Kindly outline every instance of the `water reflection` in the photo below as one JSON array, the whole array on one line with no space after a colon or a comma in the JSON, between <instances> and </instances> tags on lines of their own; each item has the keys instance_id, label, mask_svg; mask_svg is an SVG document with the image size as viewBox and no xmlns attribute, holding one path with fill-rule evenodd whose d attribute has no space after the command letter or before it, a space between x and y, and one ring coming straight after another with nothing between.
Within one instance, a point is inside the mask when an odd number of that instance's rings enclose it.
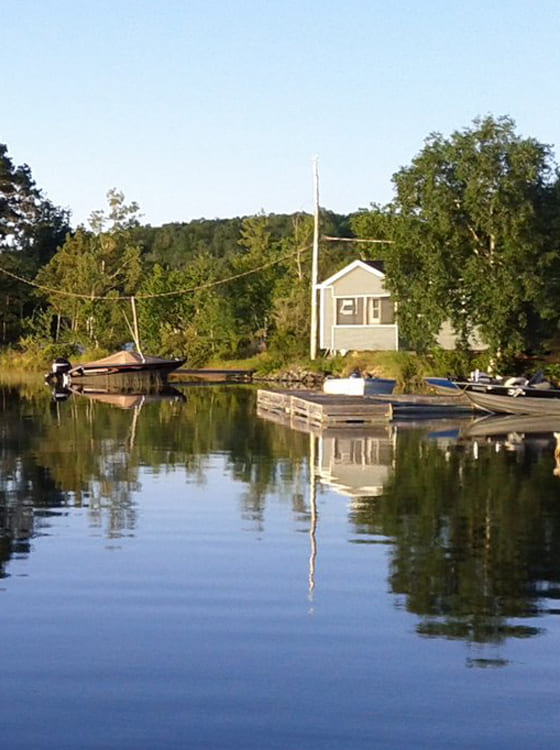
<instances>
[{"instance_id":1,"label":"water reflection","mask_svg":"<svg viewBox=\"0 0 560 750\"><path fill-rule=\"evenodd\" d=\"M421 636L459 639L478 644L503 642L507 637L523 638L537 634L540 628L526 620L551 611L550 604L560 593L560 522L559 487L551 469L554 439L552 434L530 433L537 439L522 441L523 450L497 452L494 438L511 435L508 431L482 437L480 424L459 430L455 443L446 430L436 435L438 441L429 441L420 431L401 431L396 442L395 467L384 487L382 499L365 498L351 509L352 519L360 535L388 535L394 542L391 554L389 579L392 591L403 599L407 610L419 616L417 631Z\"/></svg>"},{"instance_id":2,"label":"water reflection","mask_svg":"<svg viewBox=\"0 0 560 750\"><path fill-rule=\"evenodd\" d=\"M504 450L521 454L527 451L552 454L554 460L552 472L555 477L560 476L560 417L556 416L510 415L501 416L491 415L476 420L458 430L457 436L458 442L472 445L473 455L477 457L480 446L492 444L497 452Z\"/></svg>"},{"instance_id":3,"label":"water reflection","mask_svg":"<svg viewBox=\"0 0 560 750\"><path fill-rule=\"evenodd\" d=\"M350 497L376 496L382 494L383 488L390 476L393 460L396 432L390 425L382 425L367 430L345 429L325 431L318 436L318 454L317 465L320 478L339 492Z\"/></svg>"},{"instance_id":4,"label":"water reflection","mask_svg":"<svg viewBox=\"0 0 560 750\"><path fill-rule=\"evenodd\" d=\"M154 474L181 467L190 481L206 483L211 457L221 456L224 474L244 488L238 513L257 535L265 528L267 504L273 494L288 504L300 530L306 529L309 539L307 586L312 608L316 591L316 569L321 556L317 494L333 491L351 498L347 509L352 543L387 545L389 586L395 602L417 617L416 633L421 637L455 639L467 642L476 651L469 658L470 666L500 666L502 657L479 652L481 648L498 646L508 639L532 637L540 632L541 616L559 613L555 603L560 597L560 486L553 472L556 423L503 418L428 427L384 425L363 430L300 431L257 418L254 391L249 388L195 389L156 400L133 396L109 398L109 394L72 394L66 401L52 401L48 393L32 394L13 388L0 388L0 574L11 556L28 553L30 537L48 532L50 515L76 505L85 508L90 526L102 530L107 539L137 533L137 497L144 468Z\"/></svg>"},{"instance_id":5,"label":"water reflection","mask_svg":"<svg viewBox=\"0 0 560 750\"><path fill-rule=\"evenodd\" d=\"M351 498L348 512L356 534L354 541L371 544L390 539L389 584L398 604L419 617L415 631L421 636L465 641L478 650L466 660L470 667L499 667L508 663L498 655L487 656L483 648L496 648L507 639L533 637L541 632L538 617L559 611L550 604L560 598L560 500L555 467L556 430L560 430L559 419L491 418L472 421L385 425L373 428L315 431L317 477L321 484ZM290 425L306 432L306 426Z\"/></svg>"},{"instance_id":6,"label":"water reflection","mask_svg":"<svg viewBox=\"0 0 560 750\"><path fill-rule=\"evenodd\" d=\"M86 508L89 525L100 530L109 538L133 534L136 526L136 494L140 489L141 468L148 468L153 475L177 468L184 469L192 482L205 484L209 457L216 454L225 456L226 469L232 479L247 486L242 499L241 515L256 529L262 528L267 494L275 488L290 497L294 513L307 516L308 456L308 437L278 433L270 426L256 420L253 392L249 388L168 390L159 394L116 394L87 390L67 392L64 399L54 397L45 390L0 387L0 525L0 554L3 563L33 535L48 528L48 511L69 506Z\"/></svg>"}]
</instances>

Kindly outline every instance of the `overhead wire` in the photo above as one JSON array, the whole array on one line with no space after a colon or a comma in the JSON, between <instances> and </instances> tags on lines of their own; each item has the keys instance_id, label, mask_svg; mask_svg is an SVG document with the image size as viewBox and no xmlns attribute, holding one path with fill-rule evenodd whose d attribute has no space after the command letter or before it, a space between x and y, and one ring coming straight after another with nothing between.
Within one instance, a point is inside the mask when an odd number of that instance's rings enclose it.
<instances>
[{"instance_id":1,"label":"overhead wire","mask_svg":"<svg viewBox=\"0 0 560 750\"><path fill-rule=\"evenodd\" d=\"M54 288L25 278L0 266L0 272L20 282L38 289L47 293L79 299L85 299L91 301L105 300L116 301L129 301L133 298L137 300L159 298L183 295L225 284L240 278L253 274L282 262L303 252L309 251L312 246L307 245L251 269L217 280L202 283L196 286L163 292L118 296L104 295L98 295L74 292Z\"/></svg>"},{"instance_id":2,"label":"overhead wire","mask_svg":"<svg viewBox=\"0 0 560 750\"><path fill-rule=\"evenodd\" d=\"M90 293L82 293L54 288L34 281L21 276L0 266L0 273L20 282L47 293L78 299L82 299L90 301L129 301L133 298L140 300L160 298L190 294L203 289L207 289L225 284L258 272L267 268L278 264L303 252L308 252L312 247L311 243L282 256L253 268L221 279L203 283L196 286L163 292L116 296L110 295L97 295ZM384 240L349 238L322 236L322 240L332 242L382 243L393 244L391 240Z\"/></svg>"}]
</instances>

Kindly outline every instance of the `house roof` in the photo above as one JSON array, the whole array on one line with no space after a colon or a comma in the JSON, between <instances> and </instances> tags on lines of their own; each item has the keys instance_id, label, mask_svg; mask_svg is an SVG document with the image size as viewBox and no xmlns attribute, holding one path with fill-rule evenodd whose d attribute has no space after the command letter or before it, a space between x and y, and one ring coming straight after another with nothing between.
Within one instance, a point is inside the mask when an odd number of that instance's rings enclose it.
<instances>
[{"instance_id":1,"label":"house roof","mask_svg":"<svg viewBox=\"0 0 560 750\"><path fill-rule=\"evenodd\" d=\"M326 279L321 283L317 285L317 288L324 288L330 286L339 279L356 268L361 268L366 271L375 275L379 278L385 278L384 265L382 261L372 261L354 260L354 261Z\"/></svg>"}]
</instances>

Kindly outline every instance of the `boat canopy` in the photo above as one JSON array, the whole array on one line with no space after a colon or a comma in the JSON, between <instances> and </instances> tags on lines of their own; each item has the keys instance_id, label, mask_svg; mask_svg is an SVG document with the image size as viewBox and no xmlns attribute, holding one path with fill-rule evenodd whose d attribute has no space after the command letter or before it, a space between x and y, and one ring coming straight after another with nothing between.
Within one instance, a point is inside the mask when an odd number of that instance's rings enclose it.
<instances>
[{"instance_id":1,"label":"boat canopy","mask_svg":"<svg viewBox=\"0 0 560 750\"><path fill-rule=\"evenodd\" d=\"M123 350L103 358L78 365L77 367L89 367L122 366L140 364L152 364L156 365L159 363L164 364L170 361L165 359L152 356L142 356L136 352L131 352Z\"/></svg>"}]
</instances>

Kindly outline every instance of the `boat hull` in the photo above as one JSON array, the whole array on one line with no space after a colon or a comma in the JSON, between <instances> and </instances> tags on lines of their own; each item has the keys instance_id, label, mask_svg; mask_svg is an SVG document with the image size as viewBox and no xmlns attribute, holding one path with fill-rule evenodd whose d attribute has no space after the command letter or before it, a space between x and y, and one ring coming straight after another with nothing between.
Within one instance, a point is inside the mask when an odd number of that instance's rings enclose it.
<instances>
[{"instance_id":1,"label":"boat hull","mask_svg":"<svg viewBox=\"0 0 560 750\"><path fill-rule=\"evenodd\" d=\"M385 394L386 395L392 394L396 380L376 377L372 378L350 377L348 378L327 378L323 384L323 392L338 395L354 395L365 396Z\"/></svg>"},{"instance_id":2,"label":"boat hull","mask_svg":"<svg viewBox=\"0 0 560 750\"><path fill-rule=\"evenodd\" d=\"M158 391L167 384L168 375L185 363L185 359L166 359L149 356L145 357L133 352L122 351L99 360L83 363L73 366L67 360L59 359L54 362L50 371L45 378L46 382L60 391L72 385L81 386L85 385L115 391L121 390L131 391L138 389L144 392L149 391Z\"/></svg>"},{"instance_id":3,"label":"boat hull","mask_svg":"<svg viewBox=\"0 0 560 750\"><path fill-rule=\"evenodd\" d=\"M96 379L100 377L119 376L158 376L166 379L169 373L179 368L184 362L184 360L171 360L167 362L127 364L128 365L99 366L79 365L71 369L67 374L68 378L70 382L83 382L87 379Z\"/></svg>"},{"instance_id":4,"label":"boat hull","mask_svg":"<svg viewBox=\"0 0 560 750\"><path fill-rule=\"evenodd\" d=\"M482 386L468 385L463 391L466 397L478 408L486 412L502 414L537 415L560 415L560 390L555 389L547 390L500 386Z\"/></svg>"},{"instance_id":5,"label":"boat hull","mask_svg":"<svg viewBox=\"0 0 560 750\"><path fill-rule=\"evenodd\" d=\"M459 386L455 382L448 378L440 377L425 377L424 382L431 388L440 393L448 394L457 392L459 390Z\"/></svg>"}]
</instances>

